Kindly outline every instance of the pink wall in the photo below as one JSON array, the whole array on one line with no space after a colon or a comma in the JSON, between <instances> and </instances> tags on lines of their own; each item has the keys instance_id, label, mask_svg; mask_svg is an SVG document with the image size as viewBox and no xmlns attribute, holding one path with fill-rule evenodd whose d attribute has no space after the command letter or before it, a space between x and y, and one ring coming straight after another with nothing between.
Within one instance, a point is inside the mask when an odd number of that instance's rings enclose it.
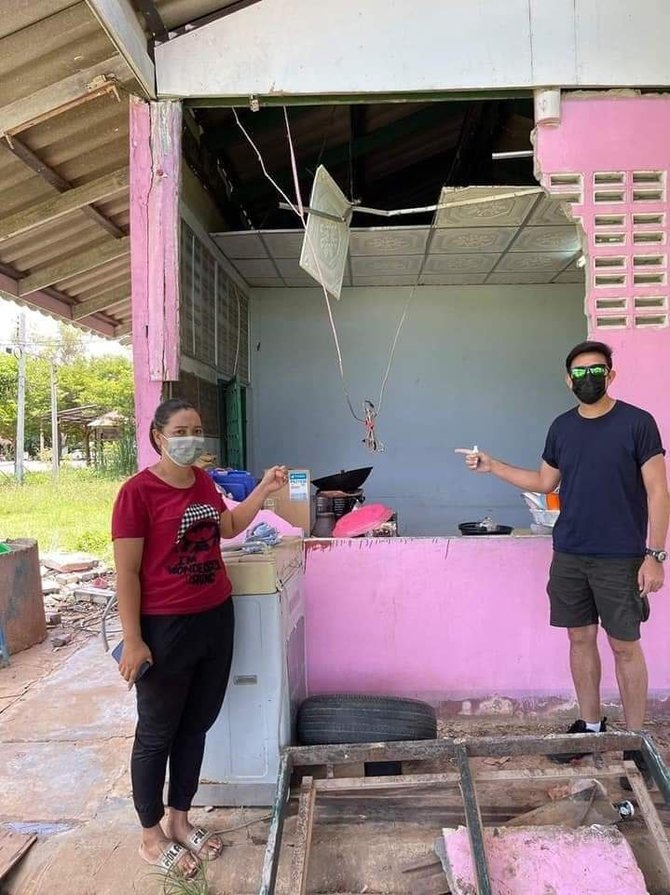
<instances>
[{"instance_id":1,"label":"pink wall","mask_svg":"<svg viewBox=\"0 0 670 895\"><path fill-rule=\"evenodd\" d=\"M308 543L305 575L308 687L311 694L329 692L380 693L423 696L437 702L500 696L515 699L572 696L566 633L549 626L546 583L552 545L549 538L399 539L342 540ZM652 618L643 631L643 643L649 660L651 689L657 698L670 691L670 652L667 647L667 632L670 628L670 604L664 594L652 598ZM604 661L604 691L616 692L613 665L605 637L600 635ZM472 706L473 711L512 710L504 703Z\"/></svg>"},{"instance_id":2,"label":"pink wall","mask_svg":"<svg viewBox=\"0 0 670 895\"><path fill-rule=\"evenodd\" d=\"M668 235L670 231L668 189L670 130L670 98L664 96L624 97L612 93L567 95L562 100L560 125L539 125L536 131L536 170L544 187L556 197L563 197L584 231L587 288L586 301L590 337L608 342L615 350L615 366L619 375L612 394L653 412L667 444L670 439L670 331L668 327ZM618 275L620 283L601 282L603 276ZM603 268L600 264L614 259L620 266ZM651 235L660 241L639 241ZM658 221L647 222L649 215L658 216ZM617 242L602 242L607 235ZM650 275L656 282L645 282Z\"/></svg>"}]
</instances>

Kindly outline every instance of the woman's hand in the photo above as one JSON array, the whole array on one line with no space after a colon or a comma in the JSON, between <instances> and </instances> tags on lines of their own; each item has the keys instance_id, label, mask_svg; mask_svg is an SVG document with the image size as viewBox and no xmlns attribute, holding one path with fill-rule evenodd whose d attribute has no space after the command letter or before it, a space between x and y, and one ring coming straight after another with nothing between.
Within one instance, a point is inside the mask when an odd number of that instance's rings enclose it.
<instances>
[{"instance_id":1,"label":"woman's hand","mask_svg":"<svg viewBox=\"0 0 670 895\"><path fill-rule=\"evenodd\" d=\"M124 645L119 665L119 669L122 677L131 685L135 682L142 666L146 661L153 665L153 658L150 649L142 640L132 641L124 640Z\"/></svg>"},{"instance_id":2,"label":"woman's hand","mask_svg":"<svg viewBox=\"0 0 670 895\"><path fill-rule=\"evenodd\" d=\"M288 479L287 466L273 466L266 472L261 481L260 486L262 490L269 494L276 492L286 485Z\"/></svg>"}]
</instances>

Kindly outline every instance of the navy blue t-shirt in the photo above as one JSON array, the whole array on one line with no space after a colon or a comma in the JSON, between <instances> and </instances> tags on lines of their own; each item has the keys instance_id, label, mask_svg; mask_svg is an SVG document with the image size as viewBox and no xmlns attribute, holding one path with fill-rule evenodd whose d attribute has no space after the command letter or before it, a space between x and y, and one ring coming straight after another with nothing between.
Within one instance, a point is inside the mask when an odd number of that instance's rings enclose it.
<instances>
[{"instance_id":1,"label":"navy blue t-shirt","mask_svg":"<svg viewBox=\"0 0 670 895\"><path fill-rule=\"evenodd\" d=\"M607 414L593 419L583 418L575 408L559 416L550 426L543 454L543 461L561 472L560 493L561 511L553 531L554 547L558 552L582 555L623 557L637 557L645 555L648 519L647 496L640 469L653 456L665 453L658 428L651 414L619 400Z\"/></svg>"}]
</instances>

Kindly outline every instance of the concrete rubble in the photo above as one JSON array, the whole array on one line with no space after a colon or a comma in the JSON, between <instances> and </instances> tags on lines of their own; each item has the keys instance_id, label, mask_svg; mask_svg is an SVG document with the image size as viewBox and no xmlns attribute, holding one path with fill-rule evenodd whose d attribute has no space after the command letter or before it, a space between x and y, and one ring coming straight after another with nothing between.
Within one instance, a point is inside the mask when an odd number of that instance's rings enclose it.
<instances>
[{"instance_id":1,"label":"concrete rubble","mask_svg":"<svg viewBox=\"0 0 670 895\"><path fill-rule=\"evenodd\" d=\"M87 554L50 554L41 557L41 582L50 641L54 649L59 649L66 645L78 634L88 638L99 633L101 611L115 594L115 573L110 566Z\"/></svg>"}]
</instances>

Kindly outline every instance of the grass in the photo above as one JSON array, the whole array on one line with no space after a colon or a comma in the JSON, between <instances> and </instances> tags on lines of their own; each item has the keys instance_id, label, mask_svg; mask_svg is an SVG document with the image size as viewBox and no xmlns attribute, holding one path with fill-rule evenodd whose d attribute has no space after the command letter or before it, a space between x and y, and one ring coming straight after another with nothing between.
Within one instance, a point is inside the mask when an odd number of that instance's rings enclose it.
<instances>
[{"instance_id":1,"label":"grass","mask_svg":"<svg viewBox=\"0 0 670 895\"><path fill-rule=\"evenodd\" d=\"M111 560L110 521L113 501L123 479L105 477L89 469L62 469L57 485L53 484L49 473L28 473L24 485L19 487L10 476L0 475L0 540L7 538L37 538L41 555L50 551L84 551L106 561Z\"/></svg>"}]
</instances>

